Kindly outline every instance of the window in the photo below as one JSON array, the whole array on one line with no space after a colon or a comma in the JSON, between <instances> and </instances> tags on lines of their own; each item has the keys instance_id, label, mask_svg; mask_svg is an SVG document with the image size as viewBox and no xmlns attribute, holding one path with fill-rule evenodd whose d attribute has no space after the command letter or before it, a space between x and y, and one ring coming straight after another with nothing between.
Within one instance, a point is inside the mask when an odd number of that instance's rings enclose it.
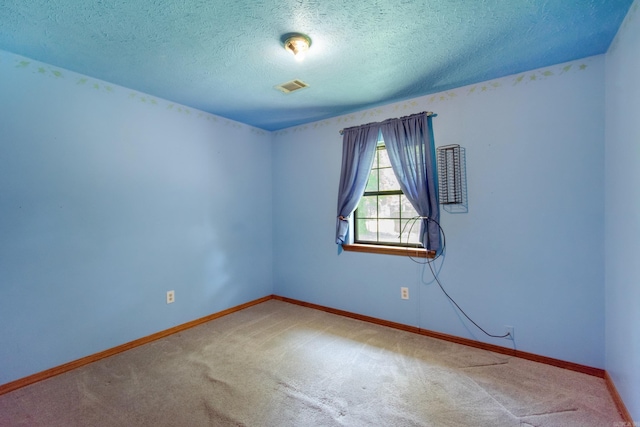
<instances>
[{"instance_id":1,"label":"window","mask_svg":"<svg viewBox=\"0 0 640 427\"><path fill-rule=\"evenodd\" d=\"M414 219L418 214L402 191L390 163L386 148L383 141L379 141L365 191L354 214L354 243L359 244L413 247L421 247L419 240L421 222Z\"/></svg>"}]
</instances>

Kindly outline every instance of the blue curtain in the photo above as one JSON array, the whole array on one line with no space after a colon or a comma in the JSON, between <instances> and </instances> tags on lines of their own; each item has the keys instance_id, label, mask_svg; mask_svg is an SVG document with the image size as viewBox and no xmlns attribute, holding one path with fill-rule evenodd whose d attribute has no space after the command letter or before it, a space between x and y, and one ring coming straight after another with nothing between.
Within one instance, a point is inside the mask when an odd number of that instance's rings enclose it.
<instances>
[{"instance_id":1,"label":"blue curtain","mask_svg":"<svg viewBox=\"0 0 640 427\"><path fill-rule=\"evenodd\" d=\"M346 129L343 133L343 142L342 165L339 188L337 210L336 244L344 244L348 230L348 218L356 208L364 192L370 171L372 166L379 134L379 126L375 124Z\"/></svg>"},{"instance_id":2,"label":"blue curtain","mask_svg":"<svg viewBox=\"0 0 640 427\"><path fill-rule=\"evenodd\" d=\"M439 208L437 192L435 150L430 117L425 112L411 116L387 120L381 123L380 127L391 164L403 192L420 216L431 218L437 222L421 219L420 241L427 250L441 251L441 241L439 229Z\"/></svg>"}]
</instances>

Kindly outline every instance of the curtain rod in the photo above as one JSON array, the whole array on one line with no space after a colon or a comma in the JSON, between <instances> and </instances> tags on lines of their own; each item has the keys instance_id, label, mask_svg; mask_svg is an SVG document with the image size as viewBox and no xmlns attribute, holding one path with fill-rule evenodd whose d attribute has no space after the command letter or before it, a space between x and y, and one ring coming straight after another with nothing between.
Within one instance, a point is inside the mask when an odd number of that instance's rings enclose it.
<instances>
[{"instance_id":1,"label":"curtain rod","mask_svg":"<svg viewBox=\"0 0 640 427\"><path fill-rule=\"evenodd\" d=\"M436 114L430 111L424 111L424 112L413 114L414 115L425 114L428 116L433 116ZM345 129L349 129L347 128L343 129L342 128L339 132L340 135L343 135ZM402 118L409 117L413 115L409 115L409 116L400 117ZM372 124L374 123L369 123ZM389 120L388 118L387 120Z\"/></svg>"}]
</instances>

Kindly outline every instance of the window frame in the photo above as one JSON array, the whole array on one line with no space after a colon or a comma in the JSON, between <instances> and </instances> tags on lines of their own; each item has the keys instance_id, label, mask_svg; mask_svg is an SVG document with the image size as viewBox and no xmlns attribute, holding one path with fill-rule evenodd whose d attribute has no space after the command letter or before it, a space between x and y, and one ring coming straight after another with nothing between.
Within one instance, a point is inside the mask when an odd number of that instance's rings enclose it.
<instances>
[{"instance_id":1,"label":"window frame","mask_svg":"<svg viewBox=\"0 0 640 427\"><path fill-rule=\"evenodd\" d=\"M362 240L358 239L358 231L357 226L358 214L358 208L354 212L350 228L353 232L351 243L342 245L345 251L364 252L391 255L397 255L424 258L435 258L435 251L428 251L419 243L386 242ZM397 196L402 197L404 194L401 189L385 190L379 190L379 185L377 191L365 191L362 197L369 196ZM376 160L379 160L379 152L387 149L382 138L380 138L376 150ZM400 213L400 224L402 224L403 217ZM376 212L376 219L379 220L379 212ZM369 174L374 169L372 164ZM377 169L387 169L378 167Z\"/></svg>"}]
</instances>

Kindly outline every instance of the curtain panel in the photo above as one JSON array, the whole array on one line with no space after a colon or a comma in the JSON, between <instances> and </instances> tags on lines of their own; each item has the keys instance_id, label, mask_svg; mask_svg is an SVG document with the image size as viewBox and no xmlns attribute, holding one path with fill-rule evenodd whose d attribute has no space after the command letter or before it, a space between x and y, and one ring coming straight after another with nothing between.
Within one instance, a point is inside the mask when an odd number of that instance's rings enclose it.
<instances>
[{"instance_id":1,"label":"curtain panel","mask_svg":"<svg viewBox=\"0 0 640 427\"><path fill-rule=\"evenodd\" d=\"M405 195L421 217L420 241L427 250L440 251L441 247L441 240L439 226L439 208L437 190L435 149L430 116L426 112L410 116L381 122L380 127L392 168Z\"/></svg>"},{"instance_id":2,"label":"curtain panel","mask_svg":"<svg viewBox=\"0 0 640 427\"><path fill-rule=\"evenodd\" d=\"M345 129L343 135L343 147L341 172L338 196L337 211L336 244L344 244L348 232L349 224L348 219L356 208L364 192L368 178L373 162L380 128L376 125L365 125L360 127Z\"/></svg>"}]
</instances>

